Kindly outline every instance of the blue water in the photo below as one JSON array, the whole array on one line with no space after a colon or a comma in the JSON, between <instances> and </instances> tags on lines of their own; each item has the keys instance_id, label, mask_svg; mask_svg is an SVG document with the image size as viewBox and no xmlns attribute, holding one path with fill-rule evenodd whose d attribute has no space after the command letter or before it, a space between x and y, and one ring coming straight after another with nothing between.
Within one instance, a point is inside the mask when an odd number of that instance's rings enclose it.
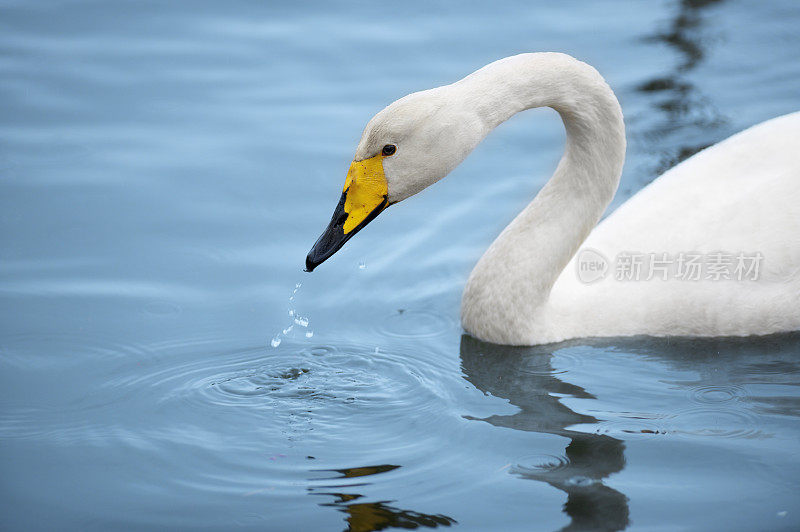
<instances>
[{"instance_id":1,"label":"blue water","mask_svg":"<svg viewBox=\"0 0 800 532\"><path fill-rule=\"evenodd\" d=\"M575 342L543 348L499 348L463 336L457 319L461 290L472 265L496 235L545 182L560 157L564 135L553 111L530 111L501 126L448 179L384 214L311 275L302 272L305 255L328 221L365 122L385 105L409 92L453 81L495 59L524 51L563 50L597 66L618 94L627 118L629 155L615 207L664 170L700 149L761 120L800 109L800 3L749 1L400 3L79 1L0 1L0 528L9 530L229 529L365 531L415 527L475 530L775 530L800 528L800 335L735 340L637 339Z\"/></svg>"}]
</instances>

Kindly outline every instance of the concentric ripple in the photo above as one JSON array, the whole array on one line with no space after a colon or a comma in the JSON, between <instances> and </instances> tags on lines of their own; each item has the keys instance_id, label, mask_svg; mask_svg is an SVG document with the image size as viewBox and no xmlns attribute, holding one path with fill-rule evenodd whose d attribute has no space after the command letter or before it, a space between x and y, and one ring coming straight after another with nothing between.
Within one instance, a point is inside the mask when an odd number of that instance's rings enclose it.
<instances>
[{"instance_id":1,"label":"concentric ripple","mask_svg":"<svg viewBox=\"0 0 800 532\"><path fill-rule=\"evenodd\" d=\"M520 363L517 369L520 373L539 376L552 375L561 375L566 373L582 364L582 357L578 354L565 349L553 352L551 356L527 356L521 359Z\"/></svg>"},{"instance_id":2,"label":"concentric ripple","mask_svg":"<svg viewBox=\"0 0 800 532\"><path fill-rule=\"evenodd\" d=\"M288 338L278 347L227 348L222 344L202 342L195 346L185 345L177 349L161 346L155 348L163 351L161 360L150 366L138 367L106 381L102 386L119 397L130 399L142 393L154 396L158 404L208 413L228 411L233 408L239 413L266 412L277 425L300 416L313 416L318 423L328 419L333 421L352 416L367 420L371 414L384 416L389 412L399 415L417 416L435 412L439 397L446 391L441 385L444 368L439 354L418 349L407 351L363 345L316 345Z\"/></svg>"},{"instance_id":3,"label":"concentric ripple","mask_svg":"<svg viewBox=\"0 0 800 532\"><path fill-rule=\"evenodd\" d=\"M430 337L439 335L454 327L452 321L448 318L430 311L422 310L414 310L400 309L395 313L390 315L383 320L379 326L379 332L390 337L411 338L415 338Z\"/></svg>"},{"instance_id":4,"label":"concentric ripple","mask_svg":"<svg viewBox=\"0 0 800 532\"><path fill-rule=\"evenodd\" d=\"M517 464L512 467L511 472L517 474L526 475L532 475L541 474L546 472L550 473L567 468L570 464L570 459L563 455L539 454L535 454L518 459Z\"/></svg>"},{"instance_id":5,"label":"concentric ripple","mask_svg":"<svg viewBox=\"0 0 800 532\"><path fill-rule=\"evenodd\" d=\"M728 384L724 385L700 385L693 388L691 392L692 400L698 403L705 404L717 404L726 403L739 400L745 396L745 390L743 386L734 384Z\"/></svg>"},{"instance_id":6,"label":"concentric ripple","mask_svg":"<svg viewBox=\"0 0 800 532\"><path fill-rule=\"evenodd\" d=\"M600 422L595 432L625 439L636 437L675 436L733 438L761 438L770 436L758 428L758 418L745 407L736 408L736 395L732 396L726 387L724 394L717 388L708 387L711 399L704 401L708 404L686 408L669 414L605 413L598 414L610 418ZM702 399L707 396L701 393Z\"/></svg>"},{"instance_id":7,"label":"concentric ripple","mask_svg":"<svg viewBox=\"0 0 800 532\"><path fill-rule=\"evenodd\" d=\"M243 467L241 459L228 452L231 448L256 452L268 441L283 452L296 442L307 441L310 436L335 437L346 423L362 444L371 439L382 453L425 454L432 444L424 434L413 442L395 436L390 420L398 417L434 421L447 415L445 405L455 400L447 392L458 386L441 385L450 378L458 384L460 375L446 367L443 354L418 348L406 350L392 346L375 349L374 345L342 344L312 344L301 339L287 339L276 349L265 346L235 348L236 341L211 337L160 343L139 348L99 345L89 348L74 338L75 351L94 356L116 356L112 364L95 364L95 371L87 372L77 367L61 374L71 382L57 401L10 405L0 418L0 427L9 438L59 441L63 443L91 441L97 444L111 443L144 449L179 444L203 453L222 451L231 468ZM4 343L3 357L23 356L24 337ZM62 350L70 344L61 337L52 340Z\"/></svg>"},{"instance_id":8,"label":"concentric ripple","mask_svg":"<svg viewBox=\"0 0 800 532\"><path fill-rule=\"evenodd\" d=\"M757 427L757 416L745 409L737 409L723 406L719 407L702 406L684 410L677 413L669 420L671 433L692 436L727 438L762 438L769 436Z\"/></svg>"}]
</instances>

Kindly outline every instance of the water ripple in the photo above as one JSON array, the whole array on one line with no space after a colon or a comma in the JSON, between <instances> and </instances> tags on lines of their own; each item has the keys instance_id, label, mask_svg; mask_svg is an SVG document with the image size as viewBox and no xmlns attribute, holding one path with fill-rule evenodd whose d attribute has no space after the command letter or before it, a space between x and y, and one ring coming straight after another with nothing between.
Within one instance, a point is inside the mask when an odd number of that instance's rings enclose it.
<instances>
[{"instance_id":1,"label":"water ripple","mask_svg":"<svg viewBox=\"0 0 800 532\"><path fill-rule=\"evenodd\" d=\"M758 417L745 409L736 409L725 406L701 406L683 410L675 414L670 420L670 433L690 436L728 438L767 438L772 436L758 428Z\"/></svg>"},{"instance_id":2,"label":"water ripple","mask_svg":"<svg viewBox=\"0 0 800 532\"><path fill-rule=\"evenodd\" d=\"M447 392L441 385L442 366L437 354L417 350L407 351L353 344L336 346L323 344L310 345L299 340L287 339L275 349L260 347L233 349L203 339L196 344L165 348L164 344L151 348L161 351L160 361L118 374L102 383L106 406L122 400L132 400L143 393L150 396L150 403L209 414L229 412L233 408L238 416L255 416L259 411L270 416L276 426L313 417L316 424L335 423L354 415L356 419L371 420L370 416L382 418L388 415L415 415L435 414L441 398ZM118 397L115 402L108 399L112 396Z\"/></svg>"},{"instance_id":3,"label":"water ripple","mask_svg":"<svg viewBox=\"0 0 800 532\"><path fill-rule=\"evenodd\" d=\"M569 458L564 455L536 454L518 459L516 465L511 469L512 473L524 475L529 475L540 474L546 472L552 472L568 468L570 464Z\"/></svg>"},{"instance_id":4,"label":"water ripple","mask_svg":"<svg viewBox=\"0 0 800 532\"><path fill-rule=\"evenodd\" d=\"M343 344L313 344L290 337L276 349L260 346L235 348L236 341L209 336L192 340L183 339L127 350L137 355L123 358L95 373L76 369L63 377L72 381L59 400L7 406L0 415L0 429L6 439L46 441L60 446L84 444L149 453L162 453L175 446L206 461L208 468L191 476L193 489L218 493L221 479L234 491L264 490L264 476L284 479L269 485L280 492L291 492L295 476L305 468L294 459L265 459L272 455L299 454L291 450L298 445L305 447L340 435L344 423L350 427L344 439L357 438L360 444L374 447L378 455L402 456L421 465L430 457L430 447L441 445L440 435L424 429L412 442L397 433L392 421L399 416L441 424L448 416L447 405L455 402L442 380L460 381L457 371L445 372L441 353L383 347L376 353L373 345ZM120 353L103 344L97 353ZM34 383L39 373L25 371L24 375ZM73 339L85 351L86 346Z\"/></svg>"},{"instance_id":5,"label":"water ripple","mask_svg":"<svg viewBox=\"0 0 800 532\"><path fill-rule=\"evenodd\" d=\"M632 412L622 412L616 414L613 418L606 420L600 422L596 433L609 435L629 440L633 437L640 438L648 438L666 434L670 431L665 421L666 415L654 413Z\"/></svg>"},{"instance_id":6,"label":"water ripple","mask_svg":"<svg viewBox=\"0 0 800 532\"><path fill-rule=\"evenodd\" d=\"M379 332L389 337L412 338L432 337L442 334L453 327L452 321L448 318L442 315L430 311L422 310L411 310L399 309L397 312L385 318L381 323L379 327Z\"/></svg>"},{"instance_id":7,"label":"water ripple","mask_svg":"<svg viewBox=\"0 0 800 532\"><path fill-rule=\"evenodd\" d=\"M725 385L698 385L691 390L691 397L693 401L703 404L717 404L740 400L746 396L744 386L733 384L727 384Z\"/></svg>"},{"instance_id":8,"label":"water ripple","mask_svg":"<svg viewBox=\"0 0 800 532\"><path fill-rule=\"evenodd\" d=\"M110 360L109 359L140 360L148 358L152 353L146 346L130 343L124 343L92 333L21 333L13 335L6 335L0 344L0 361L22 368L46 368L79 366L92 359Z\"/></svg>"}]
</instances>

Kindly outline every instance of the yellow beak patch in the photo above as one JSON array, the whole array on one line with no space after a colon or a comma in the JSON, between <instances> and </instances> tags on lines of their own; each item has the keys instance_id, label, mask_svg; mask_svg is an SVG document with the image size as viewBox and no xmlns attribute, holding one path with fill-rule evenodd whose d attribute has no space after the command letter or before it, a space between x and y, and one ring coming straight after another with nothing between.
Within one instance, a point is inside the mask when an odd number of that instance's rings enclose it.
<instances>
[{"instance_id":1,"label":"yellow beak patch","mask_svg":"<svg viewBox=\"0 0 800 532\"><path fill-rule=\"evenodd\" d=\"M384 174L382 163L383 156L379 154L370 158L352 162L349 169L343 191L345 195L344 211L348 214L342 229L344 234L348 234L361 224L376 209L386 202L388 195L388 184Z\"/></svg>"},{"instance_id":2,"label":"yellow beak patch","mask_svg":"<svg viewBox=\"0 0 800 532\"><path fill-rule=\"evenodd\" d=\"M306 258L306 271L312 271L335 253L353 236L383 211L388 205L388 186L382 163L384 156L380 154L370 158L352 163L348 172L344 189L328 226L315 243Z\"/></svg>"}]
</instances>

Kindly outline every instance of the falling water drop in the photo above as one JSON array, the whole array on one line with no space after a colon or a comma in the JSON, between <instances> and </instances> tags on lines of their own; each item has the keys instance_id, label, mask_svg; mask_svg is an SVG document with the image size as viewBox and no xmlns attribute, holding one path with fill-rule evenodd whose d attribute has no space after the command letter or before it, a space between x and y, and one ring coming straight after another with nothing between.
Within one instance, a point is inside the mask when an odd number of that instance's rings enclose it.
<instances>
[{"instance_id":1,"label":"falling water drop","mask_svg":"<svg viewBox=\"0 0 800 532\"><path fill-rule=\"evenodd\" d=\"M305 329L307 329L310 323L309 318L298 314L293 303L295 296L303 283L297 282L294 287L289 298L289 307L287 310L287 314L291 321L281 332L276 334L270 341L270 345L274 348L280 345L283 337L289 337L295 326L296 325ZM304 332L305 338L313 338L313 332L309 330Z\"/></svg>"}]
</instances>

